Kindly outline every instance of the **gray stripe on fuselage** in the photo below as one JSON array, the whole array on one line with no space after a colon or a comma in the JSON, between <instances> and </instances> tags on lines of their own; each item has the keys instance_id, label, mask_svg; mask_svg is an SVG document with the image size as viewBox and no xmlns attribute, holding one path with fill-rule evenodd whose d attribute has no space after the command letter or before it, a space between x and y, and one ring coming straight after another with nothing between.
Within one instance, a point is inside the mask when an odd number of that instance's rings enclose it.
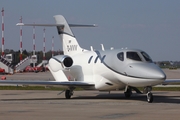
<instances>
[{"instance_id":1,"label":"gray stripe on fuselage","mask_svg":"<svg viewBox=\"0 0 180 120\"><path fill-rule=\"evenodd\" d=\"M127 76L127 75L117 71L112 68L105 63L104 60L100 63L102 63L108 68L117 73L122 75ZM97 57L101 60L102 59L101 56L100 52L96 50L95 53L98 54L96 55L100 57Z\"/></svg>"},{"instance_id":2,"label":"gray stripe on fuselage","mask_svg":"<svg viewBox=\"0 0 180 120\"><path fill-rule=\"evenodd\" d=\"M116 73L117 73L124 76L129 77L137 78L144 79L153 79L151 78L147 78L134 76L128 75L126 73L122 73L115 70L109 66L104 62L104 60L101 62L108 68ZM95 53L100 57L98 57L101 61L101 56L100 52L96 50Z\"/></svg>"}]
</instances>

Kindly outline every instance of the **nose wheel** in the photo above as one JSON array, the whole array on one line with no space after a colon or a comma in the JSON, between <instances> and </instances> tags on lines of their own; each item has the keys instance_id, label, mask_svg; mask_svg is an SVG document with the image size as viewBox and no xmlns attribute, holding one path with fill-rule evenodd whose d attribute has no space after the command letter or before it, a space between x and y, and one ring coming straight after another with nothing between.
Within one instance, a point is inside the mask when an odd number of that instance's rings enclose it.
<instances>
[{"instance_id":1,"label":"nose wheel","mask_svg":"<svg viewBox=\"0 0 180 120\"><path fill-rule=\"evenodd\" d=\"M147 101L148 103L152 103L153 101L153 94L150 92L148 92L147 95Z\"/></svg>"},{"instance_id":2,"label":"nose wheel","mask_svg":"<svg viewBox=\"0 0 180 120\"><path fill-rule=\"evenodd\" d=\"M153 94L151 93L152 87L150 86L144 88L144 93L148 94L147 95L147 101L148 103L152 103L153 101Z\"/></svg>"}]
</instances>

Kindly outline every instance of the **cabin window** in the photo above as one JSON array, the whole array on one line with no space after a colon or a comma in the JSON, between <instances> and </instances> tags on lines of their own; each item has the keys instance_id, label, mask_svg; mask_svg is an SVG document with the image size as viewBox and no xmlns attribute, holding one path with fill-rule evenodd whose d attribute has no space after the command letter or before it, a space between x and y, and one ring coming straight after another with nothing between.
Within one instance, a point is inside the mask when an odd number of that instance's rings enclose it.
<instances>
[{"instance_id":1,"label":"cabin window","mask_svg":"<svg viewBox=\"0 0 180 120\"><path fill-rule=\"evenodd\" d=\"M138 61L141 61L141 59L138 54L137 52L127 52L127 58Z\"/></svg>"},{"instance_id":2,"label":"cabin window","mask_svg":"<svg viewBox=\"0 0 180 120\"><path fill-rule=\"evenodd\" d=\"M119 60L124 61L124 53L122 52L120 53L118 53L117 56Z\"/></svg>"}]
</instances>

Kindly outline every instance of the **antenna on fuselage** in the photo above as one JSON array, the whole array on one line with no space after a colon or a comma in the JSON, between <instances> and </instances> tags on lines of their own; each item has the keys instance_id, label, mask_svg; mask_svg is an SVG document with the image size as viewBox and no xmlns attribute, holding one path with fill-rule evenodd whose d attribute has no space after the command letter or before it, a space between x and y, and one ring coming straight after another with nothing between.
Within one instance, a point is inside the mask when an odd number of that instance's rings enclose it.
<instances>
[{"instance_id":1,"label":"antenna on fuselage","mask_svg":"<svg viewBox=\"0 0 180 120\"><path fill-rule=\"evenodd\" d=\"M104 52L104 47L102 43L101 46L101 47Z\"/></svg>"},{"instance_id":2,"label":"antenna on fuselage","mask_svg":"<svg viewBox=\"0 0 180 120\"><path fill-rule=\"evenodd\" d=\"M93 49L93 46L90 46L91 51L95 51Z\"/></svg>"},{"instance_id":3,"label":"antenna on fuselage","mask_svg":"<svg viewBox=\"0 0 180 120\"><path fill-rule=\"evenodd\" d=\"M113 50L114 48L115 47L111 47L110 50Z\"/></svg>"}]
</instances>

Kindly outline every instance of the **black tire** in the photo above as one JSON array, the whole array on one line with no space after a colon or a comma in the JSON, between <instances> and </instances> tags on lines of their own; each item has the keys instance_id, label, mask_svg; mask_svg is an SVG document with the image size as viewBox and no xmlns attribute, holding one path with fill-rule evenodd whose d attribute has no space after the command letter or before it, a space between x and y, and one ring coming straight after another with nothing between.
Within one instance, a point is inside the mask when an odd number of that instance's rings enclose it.
<instances>
[{"instance_id":1,"label":"black tire","mask_svg":"<svg viewBox=\"0 0 180 120\"><path fill-rule=\"evenodd\" d=\"M71 97L71 91L70 90L66 90L65 93L65 95L66 99L70 99Z\"/></svg>"},{"instance_id":2,"label":"black tire","mask_svg":"<svg viewBox=\"0 0 180 120\"><path fill-rule=\"evenodd\" d=\"M124 94L126 98L130 98L132 94L132 91L129 87L125 93L124 91Z\"/></svg>"},{"instance_id":3,"label":"black tire","mask_svg":"<svg viewBox=\"0 0 180 120\"><path fill-rule=\"evenodd\" d=\"M153 94L150 92L148 92L147 95L147 101L148 103L152 103L153 101Z\"/></svg>"}]
</instances>

